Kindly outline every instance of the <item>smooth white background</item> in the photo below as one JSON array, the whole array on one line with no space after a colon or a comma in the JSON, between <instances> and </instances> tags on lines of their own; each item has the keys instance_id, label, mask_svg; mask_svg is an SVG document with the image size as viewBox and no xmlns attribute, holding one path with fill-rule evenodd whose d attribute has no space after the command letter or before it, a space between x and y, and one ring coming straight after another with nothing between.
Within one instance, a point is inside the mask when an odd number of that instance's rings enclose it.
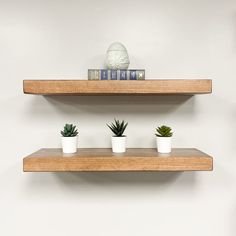
<instances>
[{"instance_id":1,"label":"smooth white background","mask_svg":"<svg viewBox=\"0 0 236 236\"><path fill-rule=\"evenodd\" d=\"M9 236L17 235L32 236L52 235L115 236L127 235L144 236L169 235L196 236L202 235L227 236L236 236L236 149L235 144L236 92L236 2L232 0L165 0L127 1L85 0L81 1L39 0L0 0L0 111L1 123L0 190L0 235ZM115 117L130 122L126 132L128 147L155 147L154 129L157 125L164 124L172 126L174 131L173 147L196 147L214 156L214 172L161 173L22 173L22 158L42 147L60 147L60 130L67 121L77 124L79 128L79 147L110 147L110 132L105 125ZM145 68L147 78L213 78L213 94L190 97L173 96L161 97L51 97L24 95L22 89L22 79L87 79L87 68L102 68L106 50L113 41L120 41L127 47L131 62L130 68Z\"/></svg>"}]
</instances>

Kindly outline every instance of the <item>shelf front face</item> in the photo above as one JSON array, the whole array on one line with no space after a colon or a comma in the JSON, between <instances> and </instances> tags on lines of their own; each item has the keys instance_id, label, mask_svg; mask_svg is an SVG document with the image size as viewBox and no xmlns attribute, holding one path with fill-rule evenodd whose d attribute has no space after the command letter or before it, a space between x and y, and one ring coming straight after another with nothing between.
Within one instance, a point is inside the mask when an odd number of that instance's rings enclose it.
<instances>
[{"instance_id":1,"label":"shelf front face","mask_svg":"<svg viewBox=\"0 0 236 236\"><path fill-rule=\"evenodd\" d=\"M183 149L181 148L173 149L170 154L160 154L154 148L152 149L133 148L127 149L126 153L118 154L114 154L110 148L84 148L78 149L77 153L71 154L63 154L61 149L42 149L23 159L23 168L25 172L56 172L79 171L211 171L213 168L213 159L208 155L196 149Z\"/></svg>"},{"instance_id":2,"label":"shelf front face","mask_svg":"<svg viewBox=\"0 0 236 236\"><path fill-rule=\"evenodd\" d=\"M24 93L28 94L49 95L115 95L167 95L176 94L183 95L206 94L212 92L212 81L207 79L197 79L183 80L179 79L173 80L168 80L155 79L151 80L138 80L134 81L126 80L128 81L112 80L46 80L23 80Z\"/></svg>"}]
</instances>

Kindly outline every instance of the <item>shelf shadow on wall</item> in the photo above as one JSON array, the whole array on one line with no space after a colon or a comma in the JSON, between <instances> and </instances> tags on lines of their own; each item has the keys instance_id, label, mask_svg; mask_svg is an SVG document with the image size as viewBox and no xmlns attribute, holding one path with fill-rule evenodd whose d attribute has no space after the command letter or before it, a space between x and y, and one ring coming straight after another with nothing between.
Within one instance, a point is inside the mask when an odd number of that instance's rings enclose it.
<instances>
[{"instance_id":1,"label":"shelf shadow on wall","mask_svg":"<svg viewBox=\"0 0 236 236\"><path fill-rule=\"evenodd\" d=\"M135 199L145 196L159 196L162 194L170 196L186 193L195 192L197 185L196 180L197 174L194 172L123 172L89 172L85 173L73 172L69 172L65 173L33 173L27 178L28 182L27 187L33 195L38 196L38 193L51 196L51 191L46 191L49 189L53 189L53 193L59 195L75 196L84 197L91 200L106 196L128 196L126 197L135 196L137 197Z\"/></svg>"},{"instance_id":2,"label":"shelf shadow on wall","mask_svg":"<svg viewBox=\"0 0 236 236\"><path fill-rule=\"evenodd\" d=\"M28 188L38 191L45 189L52 189L56 186L60 189L67 190L70 192L78 192L87 195L88 193L93 194L98 194L98 192L108 192L112 194L117 193L121 194L127 191L132 193L138 192L142 189L148 192L152 192L153 190L160 191L186 191L186 187L190 192L195 188L196 184L196 172L115 172L68 172L66 173L31 173L29 179Z\"/></svg>"},{"instance_id":3,"label":"shelf shadow on wall","mask_svg":"<svg viewBox=\"0 0 236 236\"><path fill-rule=\"evenodd\" d=\"M77 191L87 193L87 191L94 192L99 188L102 191L122 191L125 189L129 190L134 190L144 189L152 191L153 189L160 190L166 190L173 187L178 189L180 191L186 189L193 189L195 185L195 181L196 173L192 172L124 172L92 172L82 173L76 172L72 173L66 172L68 173L33 173L30 178L30 183L31 188L39 189L46 188L52 188L55 184L63 189L68 189L68 191Z\"/></svg>"},{"instance_id":4,"label":"shelf shadow on wall","mask_svg":"<svg viewBox=\"0 0 236 236\"><path fill-rule=\"evenodd\" d=\"M76 185L80 183L86 184L84 183L103 185L126 185L130 186L135 185L158 185L160 186L175 182L180 178L183 185L192 185L194 181L194 172L82 172L84 173L78 172L71 172L69 173L53 173L60 181L65 184Z\"/></svg>"},{"instance_id":5,"label":"shelf shadow on wall","mask_svg":"<svg viewBox=\"0 0 236 236\"><path fill-rule=\"evenodd\" d=\"M180 112L187 113L192 113L194 108L194 96L188 95L184 95L179 96L173 95L159 95L157 96L44 96L45 99L56 109L60 112L72 114L84 113L83 112L100 114L115 113L118 111L128 114L137 114L137 113L141 115L146 114L174 112L175 110L179 109L181 105L185 104L185 107Z\"/></svg>"}]
</instances>

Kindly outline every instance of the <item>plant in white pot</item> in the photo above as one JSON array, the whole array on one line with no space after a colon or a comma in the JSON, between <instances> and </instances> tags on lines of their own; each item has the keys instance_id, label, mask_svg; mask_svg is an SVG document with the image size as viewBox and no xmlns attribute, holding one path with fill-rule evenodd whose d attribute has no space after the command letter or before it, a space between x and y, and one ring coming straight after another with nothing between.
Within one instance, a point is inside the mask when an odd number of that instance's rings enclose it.
<instances>
[{"instance_id":1,"label":"plant in white pot","mask_svg":"<svg viewBox=\"0 0 236 236\"><path fill-rule=\"evenodd\" d=\"M127 122L126 124L124 120L120 122L120 121L115 119L115 123L111 123L109 126L107 123L107 125L114 134L115 135L111 137L112 145L112 151L115 153L124 153L126 150L126 136L124 135L123 134L128 124Z\"/></svg>"},{"instance_id":2,"label":"plant in white pot","mask_svg":"<svg viewBox=\"0 0 236 236\"><path fill-rule=\"evenodd\" d=\"M61 136L62 141L62 145L63 153L73 153L77 152L78 134L78 132L75 125L71 124L65 124L64 129L61 133L62 137Z\"/></svg>"},{"instance_id":3,"label":"plant in white pot","mask_svg":"<svg viewBox=\"0 0 236 236\"><path fill-rule=\"evenodd\" d=\"M160 153L170 153L171 151L172 143L172 139L173 133L171 128L167 126L163 125L157 128L156 129L156 134L154 134L158 137L156 137L157 147L157 151Z\"/></svg>"}]
</instances>

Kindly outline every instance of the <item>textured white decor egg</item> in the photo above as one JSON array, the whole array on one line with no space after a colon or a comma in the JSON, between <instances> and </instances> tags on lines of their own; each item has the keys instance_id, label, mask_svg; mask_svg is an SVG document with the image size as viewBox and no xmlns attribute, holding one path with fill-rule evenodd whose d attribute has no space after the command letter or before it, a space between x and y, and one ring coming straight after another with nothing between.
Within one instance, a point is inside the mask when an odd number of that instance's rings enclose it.
<instances>
[{"instance_id":1,"label":"textured white decor egg","mask_svg":"<svg viewBox=\"0 0 236 236\"><path fill-rule=\"evenodd\" d=\"M128 53L124 45L118 42L114 42L116 43L112 43L109 47L106 54L106 64L108 69L128 69L130 62L129 58Z\"/></svg>"}]
</instances>

